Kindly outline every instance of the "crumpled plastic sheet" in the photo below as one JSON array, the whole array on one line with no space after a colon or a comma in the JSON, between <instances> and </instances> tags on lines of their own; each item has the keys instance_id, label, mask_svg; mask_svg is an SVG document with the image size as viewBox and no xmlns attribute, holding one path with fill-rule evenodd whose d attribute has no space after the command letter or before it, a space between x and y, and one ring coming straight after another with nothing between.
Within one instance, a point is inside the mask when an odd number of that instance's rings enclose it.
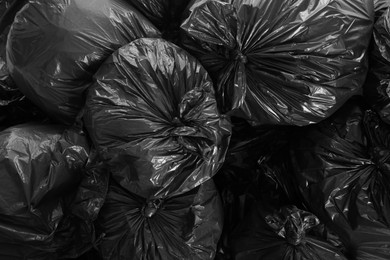
<instances>
[{"instance_id":1,"label":"crumpled plastic sheet","mask_svg":"<svg viewBox=\"0 0 390 260\"><path fill-rule=\"evenodd\" d=\"M189 10L190 16L182 23L184 47L199 59L209 72L215 83L217 99L222 112L242 117L254 125L270 124L275 125L297 125L301 126L319 122L333 113L353 95L360 94L367 70L366 52L371 35L374 18L373 1L337 0L333 1L313 0L292 1L212 0L197 0Z\"/></svg>"},{"instance_id":2,"label":"crumpled plastic sheet","mask_svg":"<svg viewBox=\"0 0 390 260\"><path fill-rule=\"evenodd\" d=\"M374 26L372 46L373 46L372 50L370 53L370 68L364 88L364 95L385 122L390 124L390 6L377 20Z\"/></svg>"},{"instance_id":3,"label":"crumpled plastic sheet","mask_svg":"<svg viewBox=\"0 0 390 260\"><path fill-rule=\"evenodd\" d=\"M128 2L138 9L147 18L162 32L162 37L175 43L179 43L179 35L180 25L183 19L183 12L190 0L128 0Z\"/></svg>"},{"instance_id":4,"label":"crumpled plastic sheet","mask_svg":"<svg viewBox=\"0 0 390 260\"><path fill-rule=\"evenodd\" d=\"M301 132L301 137L297 139L292 148L292 157L297 182L305 203L309 210L338 235L348 251L348 255L353 259L365 260L372 259L388 259L390 252L390 197L389 193L390 151L389 126L382 122L376 113L370 110L365 111L357 101L351 101L330 118L315 126L308 128Z\"/></svg>"},{"instance_id":5,"label":"crumpled plastic sheet","mask_svg":"<svg viewBox=\"0 0 390 260\"><path fill-rule=\"evenodd\" d=\"M99 249L104 260L113 259L143 259L153 260L178 259L199 260L214 259L216 247L223 224L221 204L218 193L211 179L198 187L180 195L152 200L148 200L127 191L114 182L110 186L106 201L97 220L98 230L104 234L100 244Z\"/></svg>"},{"instance_id":6,"label":"crumpled plastic sheet","mask_svg":"<svg viewBox=\"0 0 390 260\"><path fill-rule=\"evenodd\" d=\"M82 177L82 169L87 161L89 150L89 144L85 136L75 129L66 129L62 126L33 124L24 124L12 127L0 132L0 173L1 177L0 202L0 259L7 259L54 259L69 254L67 253L78 254L71 250L73 242L81 252L86 248L80 248L81 245L90 246L83 240L74 241L74 230L81 228L82 222L79 227L73 226L77 223L69 220L73 217L67 215L65 204L66 199L78 185ZM65 246L68 250L62 255L58 254ZM77 236L89 235L78 230Z\"/></svg>"},{"instance_id":7,"label":"crumpled plastic sheet","mask_svg":"<svg viewBox=\"0 0 390 260\"><path fill-rule=\"evenodd\" d=\"M118 0L38 0L29 2L18 14L11 28L7 44L7 60L10 73L21 92L54 119L64 124L72 125L76 116L84 103L84 93L92 81L92 77L104 60L114 51L131 41L143 37L160 37L160 32L142 15L126 2Z\"/></svg>"},{"instance_id":8,"label":"crumpled plastic sheet","mask_svg":"<svg viewBox=\"0 0 390 260\"><path fill-rule=\"evenodd\" d=\"M207 73L197 60L175 45L162 39L139 39L121 48L110 57L106 61L95 75L95 83L89 88L84 114L85 127L102 157L109 165L113 178L129 191L145 198L157 198L176 195L190 190L211 178L218 170L223 162L230 138L231 128L229 120L218 111L211 81Z\"/></svg>"},{"instance_id":9,"label":"crumpled plastic sheet","mask_svg":"<svg viewBox=\"0 0 390 260\"><path fill-rule=\"evenodd\" d=\"M318 218L311 213L301 210L294 206L285 206L276 211L272 212L265 211L260 205L256 205L252 210L251 214L245 219L236 231L232 239L232 245L235 255L235 260L252 260L257 259L268 260L326 260L347 259L335 248L327 242L320 238L311 236L307 233L310 229L319 224Z\"/></svg>"}]
</instances>

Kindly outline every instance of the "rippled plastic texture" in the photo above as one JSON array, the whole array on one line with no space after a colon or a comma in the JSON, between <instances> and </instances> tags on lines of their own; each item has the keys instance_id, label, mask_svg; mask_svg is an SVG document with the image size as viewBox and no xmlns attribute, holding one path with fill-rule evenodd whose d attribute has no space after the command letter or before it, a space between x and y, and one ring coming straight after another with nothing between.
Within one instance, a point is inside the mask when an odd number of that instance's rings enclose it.
<instances>
[{"instance_id":1,"label":"rippled plastic texture","mask_svg":"<svg viewBox=\"0 0 390 260\"><path fill-rule=\"evenodd\" d=\"M85 126L102 157L109 163L113 178L124 187L135 194L145 197L163 197L188 191L211 178L217 171L223 162L230 136L231 127L229 121L218 112L212 84L207 73L200 63L186 52L173 44L161 39L139 39L115 52L101 67L95 76L95 82L90 88L87 97L84 118Z\"/></svg>"},{"instance_id":2,"label":"rippled plastic texture","mask_svg":"<svg viewBox=\"0 0 390 260\"><path fill-rule=\"evenodd\" d=\"M364 91L365 96L370 102L386 123L390 124L390 8L388 8L377 20L374 26L373 38L372 45L373 47L370 53L370 68L365 85Z\"/></svg>"},{"instance_id":3,"label":"rippled plastic texture","mask_svg":"<svg viewBox=\"0 0 390 260\"><path fill-rule=\"evenodd\" d=\"M173 260L177 259L200 260L213 259L217 242L221 233L222 223L222 212L219 197L212 180L211 180L188 192L177 196L170 196L160 200L147 200L129 192L117 185L111 185L104 205L97 223L101 230L105 235L101 241L99 248L104 260L124 259Z\"/></svg>"},{"instance_id":4,"label":"rippled plastic texture","mask_svg":"<svg viewBox=\"0 0 390 260\"><path fill-rule=\"evenodd\" d=\"M28 0L6 0L4 1L0 1L0 131L13 125L23 123L34 120L42 121L45 117L41 111L28 100L24 96L16 86L9 74L8 67L6 61L6 45L8 32L13 21L16 13Z\"/></svg>"},{"instance_id":5,"label":"rippled plastic texture","mask_svg":"<svg viewBox=\"0 0 390 260\"><path fill-rule=\"evenodd\" d=\"M307 207L336 233L338 234L348 250L352 259L368 260L373 259L388 259L390 252L390 196L389 192L390 182L390 150L390 129L373 111L366 112L352 101L327 120L302 132L302 137L297 140L292 151L297 182Z\"/></svg>"},{"instance_id":6,"label":"rippled plastic texture","mask_svg":"<svg viewBox=\"0 0 390 260\"><path fill-rule=\"evenodd\" d=\"M374 17L373 2L366 0L307 0L293 1L239 0L235 1L197 0L191 8L191 14L181 25L185 35L184 45L207 69L216 84L218 102L223 111L245 118L253 125L271 124L286 125L305 125L318 122L331 115L350 97L361 92L367 69L366 50L370 39Z\"/></svg>"},{"instance_id":7,"label":"rippled plastic texture","mask_svg":"<svg viewBox=\"0 0 390 260\"><path fill-rule=\"evenodd\" d=\"M189 0L126 0L134 6L152 22L162 33L164 39L170 40L176 42L178 41L180 25L182 20L182 14L185 8L189 2Z\"/></svg>"},{"instance_id":8,"label":"rippled plastic texture","mask_svg":"<svg viewBox=\"0 0 390 260\"><path fill-rule=\"evenodd\" d=\"M310 213L299 209L294 206L286 206L273 213L269 213L263 210L260 204L253 208L252 212L237 230L233 240L233 250L236 252L234 260L331 260L336 260L347 259L338 250L319 238L311 236L306 234L310 229L319 224L318 218Z\"/></svg>"},{"instance_id":9,"label":"rippled plastic texture","mask_svg":"<svg viewBox=\"0 0 390 260\"><path fill-rule=\"evenodd\" d=\"M63 198L76 188L82 176L81 170L88 158L89 146L85 137L72 130L66 130L61 126L30 124L26 124L8 128L0 133L0 173L1 177L0 200L0 259L40 259L39 255L44 259L55 259L62 247L70 248L72 243L81 244L85 241L74 241L72 222L66 220L64 203ZM59 230L60 235L56 236Z\"/></svg>"},{"instance_id":10,"label":"rippled plastic texture","mask_svg":"<svg viewBox=\"0 0 390 260\"><path fill-rule=\"evenodd\" d=\"M386 9L390 7L390 1L388 0L374 0L375 15L376 17L380 17Z\"/></svg>"},{"instance_id":11,"label":"rippled plastic texture","mask_svg":"<svg viewBox=\"0 0 390 260\"><path fill-rule=\"evenodd\" d=\"M22 92L54 119L66 124L73 124L74 119L84 103L84 92L92 81L92 77L104 60L113 52L122 46L135 39L143 37L159 37L160 33L148 20L123 0L33 0L17 15L9 35L7 46L7 60L11 75Z\"/></svg>"}]
</instances>

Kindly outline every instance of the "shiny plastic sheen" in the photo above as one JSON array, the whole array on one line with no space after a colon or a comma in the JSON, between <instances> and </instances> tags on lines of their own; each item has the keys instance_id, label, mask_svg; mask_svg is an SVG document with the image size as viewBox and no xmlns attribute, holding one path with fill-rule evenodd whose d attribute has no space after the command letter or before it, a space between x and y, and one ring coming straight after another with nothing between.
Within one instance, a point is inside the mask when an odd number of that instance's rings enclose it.
<instances>
[{"instance_id":1,"label":"shiny plastic sheen","mask_svg":"<svg viewBox=\"0 0 390 260\"><path fill-rule=\"evenodd\" d=\"M63 198L71 194L72 190L76 188L82 177L82 170L88 158L89 145L85 137L72 129L66 130L61 126L30 124L26 124L8 128L0 133L0 173L1 177L0 200L0 259L42 259L53 259L63 247L70 248L72 243L76 243L80 250L86 250L80 247L84 241L74 241L72 222L68 222ZM61 235L57 236L58 231Z\"/></svg>"},{"instance_id":2,"label":"shiny plastic sheen","mask_svg":"<svg viewBox=\"0 0 390 260\"><path fill-rule=\"evenodd\" d=\"M346 260L346 257L329 243L319 238L307 234L310 229L319 224L318 218L310 213L299 209L294 206L286 206L277 211L269 213L259 205L253 207L253 210L238 228L232 238L233 251L235 251L235 260Z\"/></svg>"},{"instance_id":3,"label":"shiny plastic sheen","mask_svg":"<svg viewBox=\"0 0 390 260\"><path fill-rule=\"evenodd\" d=\"M340 236L352 259L365 260L377 259L382 260L389 259L390 249L390 181L389 177L390 167L389 161L390 157L390 128L372 111L365 111L352 101L342 108L332 117L316 126L311 127L301 132L301 137L296 139L292 151L294 170L300 191L309 210L315 214L320 220Z\"/></svg>"},{"instance_id":4,"label":"shiny plastic sheen","mask_svg":"<svg viewBox=\"0 0 390 260\"><path fill-rule=\"evenodd\" d=\"M7 60L11 74L20 90L37 105L55 120L71 125L84 102L84 92L92 81L92 77L104 60L113 52L122 46L138 38L145 37L159 37L160 33L146 18L123 0L34 0L29 2L16 17L9 34L7 45Z\"/></svg>"},{"instance_id":5,"label":"shiny plastic sheen","mask_svg":"<svg viewBox=\"0 0 390 260\"><path fill-rule=\"evenodd\" d=\"M353 95L360 94L367 70L366 50L369 44L374 20L373 0L302 0L298 1L234 0L219 1L215 0L197 0L189 9L190 15L182 24L184 46L196 57L200 60L216 83L217 99L223 112L243 117L253 125L274 124L281 125L297 125L301 126L319 122L333 113Z\"/></svg>"},{"instance_id":6,"label":"shiny plastic sheen","mask_svg":"<svg viewBox=\"0 0 390 260\"><path fill-rule=\"evenodd\" d=\"M218 112L212 84L207 73L197 60L175 45L162 39L139 39L121 48L105 61L95 76L95 81L88 91L84 117L85 126L100 154L108 163L114 179L129 191L145 198L170 196L188 191L211 178L217 171L223 162L230 138L231 130L230 122Z\"/></svg>"},{"instance_id":7,"label":"shiny plastic sheen","mask_svg":"<svg viewBox=\"0 0 390 260\"><path fill-rule=\"evenodd\" d=\"M177 196L154 200L147 200L134 194L132 194L115 184L111 186L97 223L104 235L99 246L100 251L104 260L130 259L157 260L177 260L181 259L192 260L205 260L214 258L217 242L221 233L222 225L222 211L220 199L212 180L211 180L188 192Z\"/></svg>"}]
</instances>

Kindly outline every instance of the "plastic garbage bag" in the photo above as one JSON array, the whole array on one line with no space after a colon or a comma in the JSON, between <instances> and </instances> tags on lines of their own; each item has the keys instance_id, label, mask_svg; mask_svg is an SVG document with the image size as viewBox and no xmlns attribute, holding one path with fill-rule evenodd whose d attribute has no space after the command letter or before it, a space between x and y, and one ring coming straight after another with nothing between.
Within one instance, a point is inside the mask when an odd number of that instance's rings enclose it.
<instances>
[{"instance_id":1,"label":"plastic garbage bag","mask_svg":"<svg viewBox=\"0 0 390 260\"><path fill-rule=\"evenodd\" d=\"M389 149L390 145L389 140L390 128L371 110L366 111L355 101L351 101L329 119L315 126L309 127L301 132L301 137L296 139L292 148L292 157L297 182L306 206L325 224L337 234L346 247L351 259L388 259L390 251L390 210Z\"/></svg>"},{"instance_id":2,"label":"plastic garbage bag","mask_svg":"<svg viewBox=\"0 0 390 260\"><path fill-rule=\"evenodd\" d=\"M174 42L179 44L179 35L180 25L182 21L182 16L185 9L190 0L127 0L134 6L152 22L162 33L163 38Z\"/></svg>"},{"instance_id":3,"label":"plastic garbage bag","mask_svg":"<svg viewBox=\"0 0 390 260\"><path fill-rule=\"evenodd\" d=\"M231 128L229 120L218 112L212 84L207 73L197 60L175 45L163 39L139 39L121 48L105 61L95 76L95 82L89 89L85 108L84 119L86 129L102 157L109 165L113 178L129 191L143 197L164 197L182 193L190 190L211 178L222 165L229 141Z\"/></svg>"},{"instance_id":4,"label":"plastic garbage bag","mask_svg":"<svg viewBox=\"0 0 390 260\"><path fill-rule=\"evenodd\" d=\"M160 33L148 20L126 2L119 0L39 0L31 1L18 13L11 28L7 44L7 60L11 75L22 92L38 106L54 119L66 124L73 124L74 119L84 103L84 92L92 81L92 77L104 60L113 52L122 46L135 39L143 37L159 37Z\"/></svg>"},{"instance_id":5,"label":"plastic garbage bag","mask_svg":"<svg viewBox=\"0 0 390 260\"><path fill-rule=\"evenodd\" d=\"M180 195L157 199L146 199L129 192L113 182L110 186L106 200L97 222L98 229L105 234L100 243L99 249L104 259L138 259L159 260L172 259L205 260L214 258L216 245L222 228L222 211L219 196L211 179L198 187Z\"/></svg>"},{"instance_id":6,"label":"plastic garbage bag","mask_svg":"<svg viewBox=\"0 0 390 260\"><path fill-rule=\"evenodd\" d=\"M257 205L253 209L251 214L242 223L233 236L232 242L236 260L304 260L326 260L347 259L338 250L328 243L320 238L307 234L310 229L319 224L318 218L310 213L299 209L294 206L286 206L275 212L269 212L262 209L261 205Z\"/></svg>"},{"instance_id":7,"label":"plastic garbage bag","mask_svg":"<svg viewBox=\"0 0 390 260\"><path fill-rule=\"evenodd\" d=\"M45 115L22 94L16 86L9 74L6 59L6 45L8 32L16 13L27 1L6 0L0 2L0 131L13 125L24 123L30 121L38 121L42 122L46 120Z\"/></svg>"},{"instance_id":8,"label":"plastic garbage bag","mask_svg":"<svg viewBox=\"0 0 390 260\"><path fill-rule=\"evenodd\" d=\"M83 240L73 240L83 235L88 236L89 232L80 232L85 225L80 221L72 220L73 216L67 214L66 200L77 187L82 177L82 170L88 158L89 145L85 136L74 129L65 130L63 126L30 124L23 124L6 129L0 133L0 173L1 177L0 202L0 259L56 259L69 254L78 255L75 251L71 251L72 245L76 244L80 254L84 250L81 246L91 246Z\"/></svg>"},{"instance_id":9,"label":"plastic garbage bag","mask_svg":"<svg viewBox=\"0 0 390 260\"><path fill-rule=\"evenodd\" d=\"M284 125L305 125L318 122L329 116L352 96L361 92L367 70L366 50L369 44L374 19L373 2L364 0L355 1L347 0L325 1L321 0L283 1L241 0L236 1L198 0L189 9L191 14L182 24L184 45L194 56L198 58L209 72L215 83L217 99L223 112L245 118L253 125L273 124Z\"/></svg>"},{"instance_id":10,"label":"plastic garbage bag","mask_svg":"<svg viewBox=\"0 0 390 260\"><path fill-rule=\"evenodd\" d=\"M364 95L385 122L390 124L390 57L390 6L377 20L374 26L372 45L372 49L370 53L370 67L364 88Z\"/></svg>"}]
</instances>

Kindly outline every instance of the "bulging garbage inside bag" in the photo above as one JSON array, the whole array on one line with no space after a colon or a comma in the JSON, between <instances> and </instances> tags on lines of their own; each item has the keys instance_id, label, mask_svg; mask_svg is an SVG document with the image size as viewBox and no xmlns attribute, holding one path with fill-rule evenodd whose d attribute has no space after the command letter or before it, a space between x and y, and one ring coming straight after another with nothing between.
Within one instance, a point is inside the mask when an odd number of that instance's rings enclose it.
<instances>
[{"instance_id":1,"label":"bulging garbage inside bag","mask_svg":"<svg viewBox=\"0 0 390 260\"><path fill-rule=\"evenodd\" d=\"M390 219L389 172L390 144L389 140L390 128L380 120L376 113L370 110L366 111L355 101L351 101L330 118L315 126L309 127L301 132L301 137L296 139L292 149L293 163L298 184L300 190L307 208L338 235L347 248L352 259L388 259L390 244Z\"/></svg>"},{"instance_id":2,"label":"bulging garbage inside bag","mask_svg":"<svg viewBox=\"0 0 390 260\"><path fill-rule=\"evenodd\" d=\"M157 199L147 199L127 191L115 183L111 184L105 203L102 209L97 222L98 230L104 233L99 248L103 259L147 259L151 260L180 259L198 260L214 259L216 245L222 229L222 211L219 196L211 179L198 187L181 195Z\"/></svg>"},{"instance_id":3,"label":"bulging garbage inside bag","mask_svg":"<svg viewBox=\"0 0 390 260\"><path fill-rule=\"evenodd\" d=\"M93 0L89 1L79 0L39 0L29 2L17 15L11 28L7 44L7 60L11 75L19 88L24 94L54 119L69 125L73 124L75 118L84 103L84 92L92 81L92 77L102 63L109 55L120 47L135 39L143 37L159 37L160 33L145 17L128 4L120 0Z\"/></svg>"},{"instance_id":4,"label":"bulging garbage inside bag","mask_svg":"<svg viewBox=\"0 0 390 260\"><path fill-rule=\"evenodd\" d=\"M377 20L374 26L372 45L372 50L370 53L370 67L364 88L364 95L381 117L386 123L390 124L390 6Z\"/></svg>"},{"instance_id":5,"label":"bulging garbage inside bag","mask_svg":"<svg viewBox=\"0 0 390 260\"><path fill-rule=\"evenodd\" d=\"M179 44L179 35L180 25L182 21L183 12L190 0L128 0L128 2L134 6L152 22L162 33L163 38L171 41Z\"/></svg>"},{"instance_id":6,"label":"bulging garbage inside bag","mask_svg":"<svg viewBox=\"0 0 390 260\"><path fill-rule=\"evenodd\" d=\"M317 237L307 234L311 229L320 223L317 217L310 213L299 209L294 206L283 206L280 210L270 213L262 208L260 204L253 207L252 211L233 234L232 245L236 260L253 260L257 259L268 260L278 260L293 259L310 260L347 259L335 248L327 242Z\"/></svg>"},{"instance_id":7,"label":"bulging garbage inside bag","mask_svg":"<svg viewBox=\"0 0 390 260\"><path fill-rule=\"evenodd\" d=\"M109 165L113 178L129 191L143 197L164 197L188 191L211 178L217 171L223 162L229 141L231 129L230 122L218 112L212 84L207 73L197 60L175 45L161 39L139 39L121 48L107 59L96 74L94 84L89 88L84 115L85 126L99 152Z\"/></svg>"},{"instance_id":8,"label":"bulging garbage inside bag","mask_svg":"<svg viewBox=\"0 0 390 260\"><path fill-rule=\"evenodd\" d=\"M66 214L64 199L76 188L82 176L82 169L88 158L89 146L85 136L72 129L65 130L62 126L30 124L23 124L6 129L0 133L0 173L1 177L0 202L0 259L12 258L25 259L43 259L32 257L39 254L52 260L64 246L68 247L72 242L80 244L84 241L73 241L73 233L72 229L68 229L63 225L71 225ZM62 234L62 238L57 235L57 231ZM66 239L65 234L72 235Z\"/></svg>"},{"instance_id":9,"label":"bulging garbage inside bag","mask_svg":"<svg viewBox=\"0 0 390 260\"><path fill-rule=\"evenodd\" d=\"M27 1L8 0L0 2L0 131L11 126L32 121L37 121L41 122L46 121L46 117L42 111L28 100L20 91L9 74L8 67L6 61L6 45L8 32L11 25L17 12Z\"/></svg>"},{"instance_id":10,"label":"bulging garbage inside bag","mask_svg":"<svg viewBox=\"0 0 390 260\"><path fill-rule=\"evenodd\" d=\"M343 0L329 1L316 0L292 1L263 1L241 0L237 1L197 0L189 9L190 15L182 24L184 45L194 56L198 58L209 72L215 83L217 100L223 112L242 117L249 121L252 125L274 124L283 125L305 125L319 122L333 113L352 96L361 92L367 69L366 50L369 44L374 18L373 1L347 1Z\"/></svg>"}]
</instances>

